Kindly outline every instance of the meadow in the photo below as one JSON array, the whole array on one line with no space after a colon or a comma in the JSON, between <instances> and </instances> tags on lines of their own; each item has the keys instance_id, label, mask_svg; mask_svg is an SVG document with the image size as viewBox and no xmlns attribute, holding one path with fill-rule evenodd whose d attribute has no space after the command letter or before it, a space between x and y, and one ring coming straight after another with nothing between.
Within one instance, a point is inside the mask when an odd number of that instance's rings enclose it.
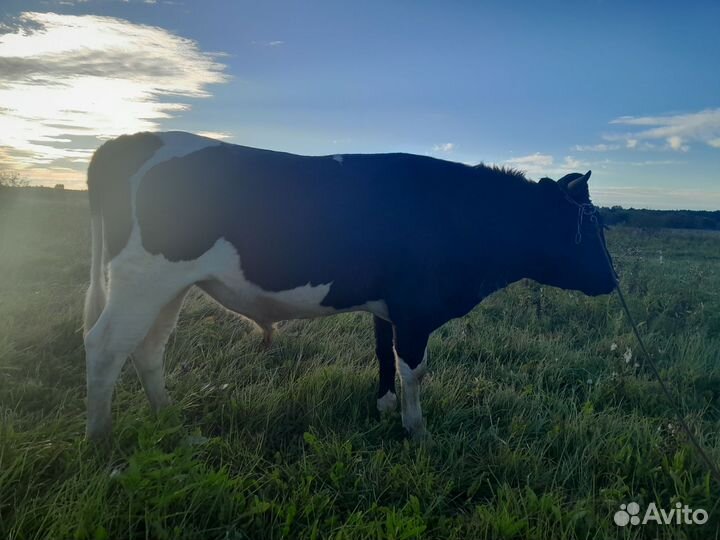
<instances>
[{"instance_id":1,"label":"meadow","mask_svg":"<svg viewBox=\"0 0 720 540\"><path fill-rule=\"evenodd\" d=\"M593 298L528 282L517 283L483 301L468 317L450 322L434 334L429 345L429 374L423 383L423 406L432 440L421 444L406 440L398 413L380 419L375 410L377 376L370 315L356 314L281 324L271 348L265 349L255 328L194 292L188 299L166 354L167 382L175 405L154 418L131 365L126 366L114 398L114 438L108 446L94 447L84 442L85 396L81 311L89 270L89 229L86 193L7 189L0 193L0 539L246 539L313 538L421 539L720 538L720 489L692 449L642 358L615 295ZM607 236L632 310L658 364L682 404L682 412L713 459L720 463L720 232L651 230L616 227ZM632 502L669 509L677 502L708 511L705 525L616 525L612 519L620 504Z\"/></svg>"}]
</instances>

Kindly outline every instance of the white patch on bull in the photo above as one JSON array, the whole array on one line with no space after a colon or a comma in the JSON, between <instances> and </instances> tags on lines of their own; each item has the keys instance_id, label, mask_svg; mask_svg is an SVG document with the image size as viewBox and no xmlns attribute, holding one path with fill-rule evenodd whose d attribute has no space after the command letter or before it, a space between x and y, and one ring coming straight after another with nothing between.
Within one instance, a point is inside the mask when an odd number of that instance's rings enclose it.
<instances>
[{"instance_id":1,"label":"white patch on bull","mask_svg":"<svg viewBox=\"0 0 720 540\"><path fill-rule=\"evenodd\" d=\"M421 363L413 369L400 357L394 348L397 370L400 376L402 388L401 399L401 407L402 423L405 428L412 437L422 437L425 433L425 428L422 413L420 399L420 382L426 372L427 364L427 348L426 348Z\"/></svg>"},{"instance_id":2,"label":"white patch on bull","mask_svg":"<svg viewBox=\"0 0 720 540\"><path fill-rule=\"evenodd\" d=\"M382 414L390 412L396 409L397 405L397 398L395 393L389 390L388 390L385 395L377 399L377 407L378 411Z\"/></svg>"},{"instance_id":3,"label":"white patch on bull","mask_svg":"<svg viewBox=\"0 0 720 540\"><path fill-rule=\"evenodd\" d=\"M222 284L223 288L210 288L208 293L222 305L255 321L262 327L266 327L268 323L289 319L300 318L309 318L333 314L337 311L331 307L321 305L322 300L326 297L331 287L331 283L315 285L309 283L292 289L274 292L265 290L245 278L240 265L240 260L233 246L228 243L231 249L235 252L236 262L230 267L218 269L211 278Z\"/></svg>"},{"instance_id":4,"label":"white patch on bull","mask_svg":"<svg viewBox=\"0 0 720 540\"><path fill-rule=\"evenodd\" d=\"M281 291L267 291L247 279L242 270L242 263L239 255L232 244L222 239L228 250L232 250L234 261L228 266L218 267L208 279L215 281L202 288L213 298L223 306L256 322L261 328L266 329L275 322L291 319L320 317L350 311L366 311L387 318L388 310L384 301L371 301L361 305L340 309L321 304L332 287L332 282L316 285L308 284Z\"/></svg>"},{"instance_id":5,"label":"white patch on bull","mask_svg":"<svg viewBox=\"0 0 720 540\"><path fill-rule=\"evenodd\" d=\"M333 158L336 161L341 164L343 163L344 157L341 155L334 155Z\"/></svg>"},{"instance_id":6,"label":"white patch on bull","mask_svg":"<svg viewBox=\"0 0 720 540\"><path fill-rule=\"evenodd\" d=\"M255 321L264 329L270 323L286 319L318 317L344 311L320 304L327 295L332 283L313 285L309 283L292 289L274 292L265 290L245 278L237 249L224 238L218 239L212 247L197 259L171 262L161 254L151 255L142 246L136 223L128 244L110 263L111 275L126 274L134 276L139 288L148 287L143 296L152 296L154 288L179 288L199 282L216 281L223 285L223 292L211 295L222 305ZM110 287L114 284L111 276Z\"/></svg>"},{"instance_id":7,"label":"white patch on bull","mask_svg":"<svg viewBox=\"0 0 720 540\"><path fill-rule=\"evenodd\" d=\"M166 307L192 284L211 276L215 269L228 267L238 260L234 249L222 239L196 260L171 262L161 255L152 255L143 249L138 226L135 222L126 246L108 265L107 302L99 318L85 337L88 397L88 436L94 439L110 431L110 405L114 386L121 369L127 359L141 344ZM147 392L157 397L158 405L162 405L163 397L159 391L159 381L155 377L152 382L153 388L146 387ZM174 320L163 330L169 333L174 325Z\"/></svg>"}]
</instances>

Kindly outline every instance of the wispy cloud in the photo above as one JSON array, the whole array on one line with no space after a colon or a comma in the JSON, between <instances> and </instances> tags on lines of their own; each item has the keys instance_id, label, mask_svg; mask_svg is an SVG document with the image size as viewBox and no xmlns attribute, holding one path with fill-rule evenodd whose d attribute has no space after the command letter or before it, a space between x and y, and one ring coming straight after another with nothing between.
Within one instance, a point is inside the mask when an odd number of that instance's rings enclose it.
<instances>
[{"instance_id":1,"label":"wispy cloud","mask_svg":"<svg viewBox=\"0 0 720 540\"><path fill-rule=\"evenodd\" d=\"M435 152L449 153L450 152L454 149L454 144L450 142L446 143L438 144L435 144L432 149Z\"/></svg>"},{"instance_id":2,"label":"wispy cloud","mask_svg":"<svg viewBox=\"0 0 720 540\"><path fill-rule=\"evenodd\" d=\"M689 146L685 144L683 138L676 135L674 135L667 138L667 143L670 148L677 151L681 151L686 152L689 150Z\"/></svg>"},{"instance_id":3,"label":"wispy cloud","mask_svg":"<svg viewBox=\"0 0 720 540\"><path fill-rule=\"evenodd\" d=\"M250 43L253 45L261 46L266 47L277 47L281 46L285 44L285 41L281 40L269 40L271 41L263 40L254 40Z\"/></svg>"},{"instance_id":4,"label":"wispy cloud","mask_svg":"<svg viewBox=\"0 0 720 540\"><path fill-rule=\"evenodd\" d=\"M89 3L93 0L46 0L45 4L53 2L60 5L77 5ZM157 4L159 0L104 0L107 1L113 1L119 3L123 3L127 4L132 3ZM163 0L162 4L173 5L179 5L182 3L177 1L167 0Z\"/></svg>"},{"instance_id":5,"label":"wispy cloud","mask_svg":"<svg viewBox=\"0 0 720 540\"><path fill-rule=\"evenodd\" d=\"M582 169L586 169L590 167L589 163L583 160L578 159L571 156L565 156L560 166L560 172L564 173L571 172L577 172Z\"/></svg>"},{"instance_id":6,"label":"wispy cloud","mask_svg":"<svg viewBox=\"0 0 720 540\"><path fill-rule=\"evenodd\" d=\"M640 161L628 162L629 165L634 166L644 167L648 166L652 167L653 166L681 165L685 165L687 161L677 160L646 160L644 161Z\"/></svg>"},{"instance_id":7,"label":"wispy cloud","mask_svg":"<svg viewBox=\"0 0 720 540\"><path fill-rule=\"evenodd\" d=\"M529 155L507 159L501 164L523 171L531 176L546 175L557 175L580 171L591 167L590 163L572 156L565 156L559 163L551 154L535 153Z\"/></svg>"},{"instance_id":8,"label":"wispy cloud","mask_svg":"<svg viewBox=\"0 0 720 540\"><path fill-rule=\"evenodd\" d=\"M161 121L188 109L189 105L179 98L200 98L210 96L206 86L228 80L216 56L201 51L196 42L173 34L161 28L136 24L117 18L87 15L81 16L25 12L0 33L0 73L0 144L17 167L26 169L28 175L39 180L38 173L54 169L78 169L86 161L99 140L125 133L157 129Z\"/></svg>"},{"instance_id":9,"label":"wispy cloud","mask_svg":"<svg viewBox=\"0 0 720 540\"><path fill-rule=\"evenodd\" d=\"M505 161L504 164L524 171L529 174L547 174L547 170L553 165L554 159L552 155L537 153L529 155L511 158Z\"/></svg>"},{"instance_id":10,"label":"wispy cloud","mask_svg":"<svg viewBox=\"0 0 720 540\"><path fill-rule=\"evenodd\" d=\"M617 150L621 147L619 144L612 144L598 143L600 144L588 145L575 145L573 148L574 151L585 152L606 152L610 151Z\"/></svg>"},{"instance_id":11,"label":"wispy cloud","mask_svg":"<svg viewBox=\"0 0 720 540\"><path fill-rule=\"evenodd\" d=\"M644 142L646 148L655 146L659 142L663 148L675 151L686 152L690 149L690 143L699 143L720 149L720 108L716 109L708 109L693 113L653 116L625 116L612 120L609 124L626 126L630 126L637 129L624 133L608 134L603 137L609 141L624 141L627 148L639 148L639 143Z\"/></svg>"},{"instance_id":12,"label":"wispy cloud","mask_svg":"<svg viewBox=\"0 0 720 540\"><path fill-rule=\"evenodd\" d=\"M216 139L221 139L219 140L230 138L232 137L232 134L226 132L210 131L200 131L196 133L201 136Z\"/></svg>"}]
</instances>

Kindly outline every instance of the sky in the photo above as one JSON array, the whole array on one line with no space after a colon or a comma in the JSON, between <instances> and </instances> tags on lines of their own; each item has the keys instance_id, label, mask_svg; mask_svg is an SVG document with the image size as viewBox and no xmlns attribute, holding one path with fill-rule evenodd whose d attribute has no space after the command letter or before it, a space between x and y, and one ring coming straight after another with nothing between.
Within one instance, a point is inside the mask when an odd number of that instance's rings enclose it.
<instances>
[{"instance_id":1,"label":"sky","mask_svg":"<svg viewBox=\"0 0 720 540\"><path fill-rule=\"evenodd\" d=\"M591 192L596 203L641 208L720 209L720 1L679 2L624 0L426 2L409 0L348 2L329 1L157 0L2 0L0 7L0 170L18 170L33 183L84 189L87 164L93 150L110 137L145 130L185 130L217 137L232 143L312 155L367 152L409 152L473 164L481 162L516 167L534 179L592 170Z\"/></svg>"}]
</instances>

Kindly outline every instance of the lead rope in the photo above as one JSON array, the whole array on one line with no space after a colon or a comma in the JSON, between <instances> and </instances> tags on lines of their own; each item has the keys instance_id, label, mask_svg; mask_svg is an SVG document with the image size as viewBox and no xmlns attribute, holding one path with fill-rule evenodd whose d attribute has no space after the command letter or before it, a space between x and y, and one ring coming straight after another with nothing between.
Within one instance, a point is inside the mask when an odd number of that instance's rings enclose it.
<instances>
[{"instance_id":1,"label":"lead rope","mask_svg":"<svg viewBox=\"0 0 720 540\"><path fill-rule=\"evenodd\" d=\"M613 267L611 260L600 231L601 226L595 215L591 215L591 221L596 225L596 230L608 264L615 278L615 288L623 308L644 356L653 374L659 383L664 394L668 402L672 407L679 422L694 447L708 468L711 474L719 484L720 482L720 471L717 466L710 458L707 453L700 444L682 415L680 407L678 403L673 397L658 370L642 339L637 326L630 312L620 285L618 276Z\"/></svg>"}]
</instances>

